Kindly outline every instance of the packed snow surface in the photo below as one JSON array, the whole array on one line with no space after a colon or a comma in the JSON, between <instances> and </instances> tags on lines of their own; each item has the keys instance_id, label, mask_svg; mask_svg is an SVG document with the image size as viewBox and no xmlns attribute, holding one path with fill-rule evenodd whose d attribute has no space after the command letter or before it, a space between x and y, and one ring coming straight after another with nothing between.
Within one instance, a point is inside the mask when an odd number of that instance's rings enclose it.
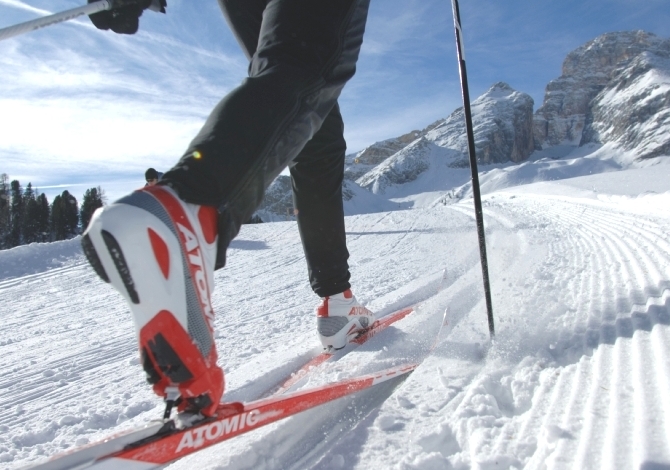
<instances>
[{"instance_id":1,"label":"packed snow surface","mask_svg":"<svg viewBox=\"0 0 670 470\"><path fill-rule=\"evenodd\" d=\"M472 199L464 187L459 198L444 198L448 188L428 187L431 198L421 197L413 181L413 208L348 216L346 220L353 288L357 297L380 315L413 304L418 311L374 338L374 342L344 357L330 379L414 358L434 329L421 327L447 310L447 326L437 346L414 373L396 387L384 386L307 412L202 451L171 465L169 469L498 469L669 469L670 463L670 167L664 159L645 162L645 167L625 169L601 149L588 159L535 159L522 165L489 168L482 174L484 215L496 332L495 342L489 339ZM164 407L144 381L129 312L117 292L98 279L86 263L76 240L28 246L0 252L0 407L0 468L15 469L161 416ZM319 301L310 290L296 222L245 225L229 251L228 266L216 273L215 311L220 362L226 371L228 400L254 400L275 385L293 368L318 351L313 306Z\"/></svg>"}]
</instances>

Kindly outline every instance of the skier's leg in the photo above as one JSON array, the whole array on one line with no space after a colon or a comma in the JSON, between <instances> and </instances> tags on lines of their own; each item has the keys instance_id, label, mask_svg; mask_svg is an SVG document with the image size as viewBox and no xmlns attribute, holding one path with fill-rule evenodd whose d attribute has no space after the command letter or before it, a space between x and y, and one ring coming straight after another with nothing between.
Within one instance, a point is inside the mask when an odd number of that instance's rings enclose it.
<instances>
[{"instance_id":1,"label":"skier's leg","mask_svg":"<svg viewBox=\"0 0 670 470\"><path fill-rule=\"evenodd\" d=\"M255 53L258 45L263 17L263 13L269 0L217 0L229 27L235 36L242 50L250 61Z\"/></svg>"},{"instance_id":2,"label":"skier's leg","mask_svg":"<svg viewBox=\"0 0 670 470\"><path fill-rule=\"evenodd\" d=\"M342 348L350 337L371 326L375 319L373 313L360 304L350 290L348 259L349 255L346 244L342 190L346 145L343 135L343 122L337 103L317 132L290 165L293 187L294 205L308 268L310 282L314 292L323 299L317 307L317 332L323 347Z\"/></svg>"},{"instance_id":3,"label":"skier's leg","mask_svg":"<svg viewBox=\"0 0 670 470\"><path fill-rule=\"evenodd\" d=\"M344 125L337 102L316 133L290 165L293 187L294 205L308 268L310 283L316 294L323 297L340 293L350 288L348 281L350 277L347 260L349 256L346 245L342 199L342 186L346 145L343 134ZM250 60L255 54L262 22L262 16L267 0L218 0L223 12L241 47Z\"/></svg>"},{"instance_id":4,"label":"skier's leg","mask_svg":"<svg viewBox=\"0 0 670 470\"><path fill-rule=\"evenodd\" d=\"M329 296L343 292L351 287L349 283L350 276L348 262L349 255L346 244L342 189L346 145L343 135L343 123L339 108L336 104L318 131L289 166L292 179L295 211L308 267L310 283L315 293L321 297Z\"/></svg>"},{"instance_id":5,"label":"skier's leg","mask_svg":"<svg viewBox=\"0 0 670 470\"><path fill-rule=\"evenodd\" d=\"M293 187L294 205L309 274L310 283L315 293L323 299L317 310L317 331L323 346L339 348L345 345L349 335L370 326L374 320L372 313L360 305L350 291L348 262L342 196L342 186L346 145L343 134L344 127L339 107L336 103L316 133L290 165ZM247 56L251 58L255 53L261 26L260 12L267 0L219 0L227 20Z\"/></svg>"},{"instance_id":6,"label":"skier's leg","mask_svg":"<svg viewBox=\"0 0 670 470\"><path fill-rule=\"evenodd\" d=\"M163 177L162 182L173 187L185 201L219 208L219 247L217 267L224 266L226 247L239 231L240 225L251 216L262 200L266 188L274 179L299 153L316 132L329 114L346 82L354 75L356 62L362 41L369 0L269 0L264 11L257 48L252 57L248 78L219 103L178 164Z\"/></svg>"},{"instance_id":7,"label":"skier's leg","mask_svg":"<svg viewBox=\"0 0 670 470\"><path fill-rule=\"evenodd\" d=\"M144 367L157 393L165 397L169 387L177 387L183 398L182 409L188 406L212 415L223 391L223 373L216 363L216 354L212 334L212 310L209 301L213 285L214 257L218 267L224 265L226 247L261 201L265 188L299 152L316 131L330 111L346 81L353 75L364 29L368 0L336 1L270 0L264 10L258 49L252 59L249 78L218 105L178 165L165 175L160 186L143 189L97 212L83 238L84 249L90 262L101 277L114 285L131 305L139 333Z\"/></svg>"}]
</instances>

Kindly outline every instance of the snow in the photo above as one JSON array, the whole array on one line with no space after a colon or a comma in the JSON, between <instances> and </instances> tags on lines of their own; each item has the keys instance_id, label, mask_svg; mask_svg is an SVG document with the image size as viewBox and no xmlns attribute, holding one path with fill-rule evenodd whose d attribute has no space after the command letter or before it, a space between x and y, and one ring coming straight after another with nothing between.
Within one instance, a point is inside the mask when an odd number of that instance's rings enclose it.
<instances>
[{"instance_id":1,"label":"snow","mask_svg":"<svg viewBox=\"0 0 670 470\"><path fill-rule=\"evenodd\" d=\"M370 198L370 212L346 217L353 287L358 298L380 315L414 304L417 311L310 383L315 383L424 354L426 334L446 309L448 325L435 349L408 379L312 410L202 451L171 465L169 469L353 469L384 468L405 470L523 468L583 469L670 468L670 167L667 156L632 165L629 156L609 146L546 150L520 165L493 165L482 168L481 178L496 335L495 342L489 340L472 200L468 197L467 176L452 177L448 174L468 170L443 168L444 187L437 170L423 173L408 185L389 188L395 203L378 213L379 199ZM132 322L122 298L87 267L77 240L31 245L0 252L0 391L0 468L14 469L45 460L48 456L160 417L164 407L146 385L138 358ZM229 251L228 266L216 273L217 288L213 297L220 362L226 371L228 401L256 399L319 349L312 308L318 301L310 289L295 221L245 225ZM461 189L460 197L443 204L446 195ZM367 202L359 197L359 213Z\"/></svg>"}]
</instances>

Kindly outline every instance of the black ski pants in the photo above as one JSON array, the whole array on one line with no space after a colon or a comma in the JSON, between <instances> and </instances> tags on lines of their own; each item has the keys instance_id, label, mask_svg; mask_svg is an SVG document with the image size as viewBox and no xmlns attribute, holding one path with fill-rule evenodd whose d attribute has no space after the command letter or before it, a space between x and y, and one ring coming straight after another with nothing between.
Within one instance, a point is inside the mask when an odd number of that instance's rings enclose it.
<instances>
[{"instance_id":1,"label":"black ski pants","mask_svg":"<svg viewBox=\"0 0 670 470\"><path fill-rule=\"evenodd\" d=\"M342 196L342 186L346 145L343 136L343 123L337 100L345 84L354 74L366 23L369 0L218 0L229 24L250 61L248 77L218 104L177 165L164 175L162 182L173 187L185 201L219 208L219 243L216 268L224 267L227 247L259 205L269 184L288 166L291 172L295 210L313 290L322 297L339 293L350 287Z\"/></svg>"}]
</instances>

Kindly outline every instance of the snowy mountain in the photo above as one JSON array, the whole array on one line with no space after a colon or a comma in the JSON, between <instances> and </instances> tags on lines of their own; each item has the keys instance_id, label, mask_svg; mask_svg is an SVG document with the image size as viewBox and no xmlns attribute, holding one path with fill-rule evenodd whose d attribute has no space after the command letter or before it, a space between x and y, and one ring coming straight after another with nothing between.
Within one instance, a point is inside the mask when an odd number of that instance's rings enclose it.
<instances>
[{"instance_id":1,"label":"snowy mountain","mask_svg":"<svg viewBox=\"0 0 670 470\"><path fill-rule=\"evenodd\" d=\"M273 182L268 189L260 207L255 213L263 222L271 222L295 220L292 195L292 185L290 175L280 175ZM367 191L349 179L345 179L343 185L343 195L345 215L350 215L374 212L380 212L397 209L397 205L385 198Z\"/></svg>"},{"instance_id":2,"label":"snowy mountain","mask_svg":"<svg viewBox=\"0 0 670 470\"><path fill-rule=\"evenodd\" d=\"M667 147L669 140L665 137L665 142L647 149L642 148L662 132L658 128L668 125L667 111L670 98L668 87L670 40L641 31L604 34L569 53L563 64L562 75L548 84L543 104L537 111L534 118L534 129L537 146L543 148L559 145L577 145L593 142L601 143L616 142L628 150L640 148L639 158L660 155Z\"/></svg>"},{"instance_id":3,"label":"snowy mountain","mask_svg":"<svg viewBox=\"0 0 670 470\"><path fill-rule=\"evenodd\" d=\"M592 101L582 142L613 143L623 149L633 152L638 160L670 154L670 138L668 134L670 127L670 39L659 44L654 50L644 51L614 71L612 79Z\"/></svg>"},{"instance_id":4,"label":"snowy mountain","mask_svg":"<svg viewBox=\"0 0 670 470\"><path fill-rule=\"evenodd\" d=\"M383 194L387 186L407 183L416 180L420 174L426 171L430 166L429 156L432 150L438 149L434 144L429 143L423 136L386 160L371 171L356 181L360 186L367 189L376 194Z\"/></svg>"},{"instance_id":5,"label":"snowy mountain","mask_svg":"<svg viewBox=\"0 0 670 470\"><path fill-rule=\"evenodd\" d=\"M482 192L500 190L508 185L563 178L568 165L575 165L593 172L608 171L645 166L640 160L670 155L670 41L642 31L604 34L569 53L563 64L562 75L547 85L544 102L533 115L533 98L500 81L471 103L477 156L480 164ZM345 212L350 215L370 212L373 207L388 208L426 207L436 203L449 203L471 194L466 134L462 107L422 130L415 130L401 136L376 143L355 154L348 155L346 161ZM287 220L285 215L290 209L290 186L282 183L273 186L260 214L264 220ZM610 155L610 159L600 159L602 151ZM544 164L527 164L547 159Z\"/></svg>"},{"instance_id":6,"label":"snowy mountain","mask_svg":"<svg viewBox=\"0 0 670 470\"><path fill-rule=\"evenodd\" d=\"M499 82L471 103L473 125L475 136L475 144L478 161L484 164L512 162L520 162L526 160L535 149L532 136L533 116L533 100L529 95L515 91L507 84ZM443 123L427 133L426 138L439 146L459 151L467 156L467 139L463 111L460 107L450 115ZM460 166L470 165L465 157L460 161Z\"/></svg>"},{"instance_id":7,"label":"snowy mountain","mask_svg":"<svg viewBox=\"0 0 670 470\"><path fill-rule=\"evenodd\" d=\"M467 168L469 164L467 158L467 140L463 112L462 108L458 108L446 119L438 121L422 131L415 131L403 137L414 136L414 140L385 159L380 158L373 160L377 165L355 181L360 185L376 194L384 194L387 187L406 184L416 180L422 172L435 169L433 163L445 168L439 173L445 175L449 168ZM473 121L475 132L475 142L478 158L484 163L492 163L519 162L527 159L534 149L532 134L532 120L533 100L529 95L515 91L506 83L497 83L472 103ZM378 151L378 143L355 156L357 160L362 160L361 156L375 148L375 155L381 157L388 148L394 149L400 141L393 140L382 143L381 147L382 151ZM349 172L359 164L366 165L368 161L362 161L348 167ZM389 146L387 142L392 142L395 146Z\"/></svg>"},{"instance_id":8,"label":"snowy mountain","mask_svg":"<svg viewBox=\"0 0 670 470\"><path fill-rule=\"evenodd\" d=\"M254 214L261 218L263 222L269 222L290 220L294 219L293 209L292 185L290 176L286 175L280 175L271 183L266 192L261 205Z\"/></svg>"},{"instance_id":9,"label":"snowy mountain","mask_svg":"<svg viewBox=\"0 0 670 470\"><path fill-rule=\"evenodd\" d=\"M348 155L346 158L345 171L345 178L352 180L356 180L368 171L372 169L397 152L401 150L409 144L420 137L425 134L426 130L422 131L415 130L396 138L388 139L384 141L376 143L355 154Z\"/></svg>"}]
</instances>

